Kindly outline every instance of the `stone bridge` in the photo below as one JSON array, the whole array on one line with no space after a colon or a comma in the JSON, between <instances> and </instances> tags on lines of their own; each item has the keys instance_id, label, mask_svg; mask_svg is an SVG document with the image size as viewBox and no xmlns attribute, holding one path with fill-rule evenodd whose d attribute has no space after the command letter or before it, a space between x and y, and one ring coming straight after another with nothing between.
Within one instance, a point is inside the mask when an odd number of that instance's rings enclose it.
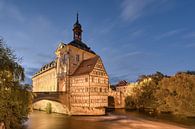
<instances>
[{"instance_id":1,"label":"stone bridge","mask_svg":"<svg viewBox=\"0 0 195 129\"><path fill-rule=\"evenodd\" d=\"M35 95L33 101L33 109L39 110L43 110L44 111L48 108L48 104L52 105L51 106L52 112L60 113L65 114L69 114L69 107L68 94L65 92L34 92Z\"/></svg>"}]
</instances>

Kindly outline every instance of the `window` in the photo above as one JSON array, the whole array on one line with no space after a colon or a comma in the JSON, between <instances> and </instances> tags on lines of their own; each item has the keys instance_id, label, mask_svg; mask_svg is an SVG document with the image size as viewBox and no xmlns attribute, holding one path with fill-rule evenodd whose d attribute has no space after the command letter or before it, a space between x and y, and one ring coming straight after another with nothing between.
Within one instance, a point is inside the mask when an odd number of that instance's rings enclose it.
<instances>
[{"instance_id":1,"label":"window","mask_svg":"<svg viewBox=\"0 0 195 129\"><path fill-rule=\"evenodd\" d=\"M65 53L64 56L63 62L66 63L68 57Z\"/></svg>"},{"instance_id":2,"label":"window","mask_svg":"<svg viewBox=\"0 0 195 129\"><path fill-rule=\"evenodd\" d=\"M100 83L100 79L98 77L98 83Z\"/></svg>"},{"instance_id":3,"label":"window","mask_svg":"<svg viewBox=\"0 0 195 129\"><path fill-rule=\"evenodd\" d=\"M88 82L88 78L85 78L85 82Z\"/></svg>"},{"instance_id":4,"label":"window","mask_svg":"<svg viewBox=\"0 0 195 129\"><path fill-rule=\"evenodd\" d=\"M76 57L76 61L79 62L79 55L77 53Z\"/></svg>"}]
</instances>

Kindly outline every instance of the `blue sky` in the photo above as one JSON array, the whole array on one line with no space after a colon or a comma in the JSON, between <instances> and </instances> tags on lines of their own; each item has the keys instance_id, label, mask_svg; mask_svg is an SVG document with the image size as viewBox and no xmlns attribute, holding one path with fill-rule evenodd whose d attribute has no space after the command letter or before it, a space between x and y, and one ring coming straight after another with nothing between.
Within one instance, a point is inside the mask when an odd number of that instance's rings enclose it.
<instances>
[{"instance_id":1,"label":"blue sky","mask_svg":"<svg viewBox=\"0 0 195 129\"><path fill-rule=\"evenodd\" d=\"M77 10L79 13L79 19L84 31L83 34L83 41L89 46L98 54L100 55L104 63L112 84L120 80L135 81L139 75L146 74L151 74L157 71L159 71L165 74L172 75L178 71L195 70L195 1L193 0L84 0L16 0L0 0L0 34L11 48L13 48L18 56L23 58L22 64L25 68L27 78L27 82L29 82L32 75L35 72L43 65L49 62L55 58L54 52L58 44L62 41L66 43L72 41L72 27L75 22Z\"/></svg>"}]
</instances>

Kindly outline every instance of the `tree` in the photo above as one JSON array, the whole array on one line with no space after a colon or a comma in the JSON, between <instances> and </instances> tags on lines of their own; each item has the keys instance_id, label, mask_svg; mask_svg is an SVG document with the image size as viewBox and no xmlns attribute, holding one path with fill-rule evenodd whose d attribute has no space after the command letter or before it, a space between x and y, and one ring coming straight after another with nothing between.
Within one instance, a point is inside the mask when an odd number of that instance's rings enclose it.
<instances>
[{"instance_id":1,"label":"tree","mask_svg":"<svg viewBox=\"0 0 195 129\"><path fill-rule=\"evenodd\" d=\"M191 72L178 72L173 76L169 78L163 78L159 85L160 88L157 93L157 97L161 98L158 103L159 103L159 108L158 110L165 112L171 112L175 114L185 115L186 116L195 115L195 74L194 74Z\"/></svg>"},{"instance_id":2,"label":"tree","mask_svg":"<svg viewBox=\"0 0 195 129\"><path fill-rule=\"evenodd\" d=\"M125 109L129 110L130 108L130 110L135 109L136 109L136 103L134 98L132 97L134 96L127 96L125 99Z\"/></svg>"},{"instance_id":3,"label":"tree","mask_svg":"<svg viewBox=\"0 0 195 129\"><path fill-rule=\"evenodd\" d=\"M138 87L137 86L135 90L137 93L137 107L140 108L154 108L154 110L157 106L157 99L159 98L156 98L155 93L159 87L158 85L161 80L166 76L159 72L155 72L157 73L150 75L146 75L140 76L143 78L140 78L138 82L139 86Z\"/></svg>"},{"instance_id":4,"label":"tree","mask_svg":"<svg viewBox=\"0 0 195 129\"><path fill-rule=\"evenodd\" d=\"M159 72L154 73L156 74L148 75L143 75L139 77L138 81L138 85L134 88L133 89L133 93L130 97L126 97L125 101L126 103L126 108L131 108L135 105L137 109L143 109L148 108L155 109L155 111L159 112L163 112L177 114L184 116L195 116L195 72L193 71L188 71L184 72L178 72L173 76L166 76Z\"/></svg>"},{"instance_id":5,"label":"tree","mask_svg":"<svg viewBox=\"0 0 195 129\"><path fill-rule=\"evenodd\" d=\"M6 129L16 129L21 127L22 123L26 120L31 108L30 109L31 100L32 96L28 85L24 85L20 83L24 80L24 68L18 63L19 59L14 55L12 50L6 46L3 40L4 39L0 39L0 124L2 121L5 125Z\"/></svg>"}]
</instances>

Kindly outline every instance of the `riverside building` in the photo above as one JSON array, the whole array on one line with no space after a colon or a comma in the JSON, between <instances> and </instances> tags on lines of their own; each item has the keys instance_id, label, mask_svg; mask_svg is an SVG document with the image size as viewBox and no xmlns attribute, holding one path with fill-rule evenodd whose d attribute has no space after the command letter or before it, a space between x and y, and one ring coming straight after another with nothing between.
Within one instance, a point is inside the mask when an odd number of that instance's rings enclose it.
<instances>
[{"instance_id":1,"label":"riverside building","mask_svg":"<svg viewBox=\"0 0 195 129\"><path fill-rule=\"evenodd\" d=\"M87 44L82 41L82 27L80 23L79 24L78 13L77 16L76 22L73 26L73 41L66 43L60 43L55 52L56 58L52 61L44 66L34 75L32 79L33 85L33 92L38 93L47 93L49 94L62 93L65 95L60 98L60 105L53 101L48 99L37 101L34 105L34 109L40 109L40 107L43 111L48 102L50 103L53 108L54 112L75 115L101 115L105 114L105 109L108 105L108 94L109 78L102 61L101 57L94 52L91 48L87 46ZM64 107L65 109L61 108Z\"/></svg>"}]
</instances>

